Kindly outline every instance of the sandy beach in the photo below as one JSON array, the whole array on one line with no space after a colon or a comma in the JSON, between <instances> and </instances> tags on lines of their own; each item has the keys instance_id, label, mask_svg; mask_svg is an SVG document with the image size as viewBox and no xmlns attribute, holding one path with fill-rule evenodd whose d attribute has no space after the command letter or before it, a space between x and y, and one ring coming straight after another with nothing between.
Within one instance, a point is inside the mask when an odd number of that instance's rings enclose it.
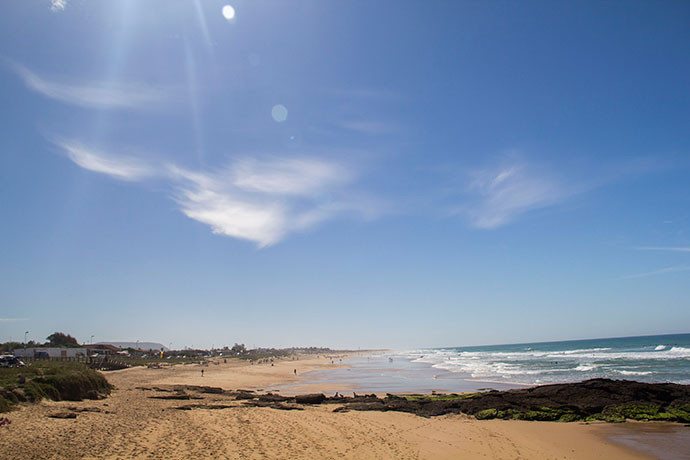
<instances>
[{"instance_id":1,"label":"sandy beach","mask_svg":"<svg viewBox=\"0 0 690 460\"><path fill-rule=\"evenodd\" d=\"M335 413L332 406L309 406L301 410L280 410L264 407L246 407L224 395L202 394L198 400L184 401L150 398L157 392L151 388L167 389L179 385L219 386L225 389L269 390L290 384L299 389L320 390L313 386L302 386L302 374L310 370L339 366L326 357L254 365L234 360L216 365L179 365L171 368L151 369L140 367L107 373L108 380L118 388L105 400L76 402L45 402L25 406L7 415L11 422L9 426L0 428L0 459L190 459L315 459L319 458L380 459L572 459L653 458L608 441L604 436L606 427L600 424L531 422L495 420L481 422L460 414L428 418L396 412L357 412ZM223 405L223 409L196 408L191 410L174 409L188 402L201 406ZM75 413L76 419L55 419L48 416L65 411Z\"/></svg>"}]
</instances>

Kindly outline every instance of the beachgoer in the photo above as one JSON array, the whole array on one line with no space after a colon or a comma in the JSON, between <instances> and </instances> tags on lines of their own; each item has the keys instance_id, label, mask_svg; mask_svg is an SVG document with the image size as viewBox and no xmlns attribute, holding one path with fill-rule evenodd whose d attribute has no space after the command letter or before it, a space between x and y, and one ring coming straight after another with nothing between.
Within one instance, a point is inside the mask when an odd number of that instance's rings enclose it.
<instances>
[{"instance_id":1,"label":"beachgoer","mask_svg":"<svg viewBox=\"0 0 690 460\"><path fill-rule=\"evenodd\" d=\"M297 370L295 368L294 370L294 374L296 375L297 374Z\"/></svg>"},{"instance_id":2,"label":"beachgoer","mask_svg":"<svg viewBox=\"0 0 690 460\"><path fill-rule=\"evenodd\" d=\"M204 375L204 369L201 369L201 377L205 376Z\"/></svg>"}]
</instances>

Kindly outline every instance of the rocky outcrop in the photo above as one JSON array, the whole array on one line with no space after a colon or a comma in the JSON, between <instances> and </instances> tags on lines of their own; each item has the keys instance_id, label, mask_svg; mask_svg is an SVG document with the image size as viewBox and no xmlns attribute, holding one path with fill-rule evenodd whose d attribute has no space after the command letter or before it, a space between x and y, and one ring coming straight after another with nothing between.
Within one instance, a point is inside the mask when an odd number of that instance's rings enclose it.
<instances>
[{"instance_id":1,"label":"rocky outcrop","mask_svg":"<svg viewBox=\"0 0 690 460\"><path fill-rule=\"evenodd\" d=\"M472 415L479 419L490 419L494 418L530 420L575 421L592 420L623 421L627 419L690 422L690 386L667 383L652 384L621 380L595 379L577 383L547 385L530 388L504 391L492 391L468 395L435 395L411 398L392 396L364 402L353 399L340 407L337 411L354 410L397 411L408 412L427 417L455 413Z\"/></svg>"},{"instance_id":2,"label":"rocky outcrop","mask_svg":"<svg viewBox=\"0 0 690 460\"><path fill-rule=\"evenodd\" d=\"M471 415L479 419L506 419L560 421L564 422L602 420L615 422L627 420L660 420L690 423L690 385L663 383L653 384L622 380L594 379L582 382L550 385L504 391L490 391L468 394L396 395L389 394L382 398L374 394L327 397L321 393L300 395L291 397L270 393L260 393L244 390L222 390L211 387L174 387L170 390L163 388L141 388L173 394L151 396L161 399L204 399L198 394L212 394L236 401L231 404L193 404L177 407L182 410L201 409L219 409L241 407L264 407L283 410L301 410L300 406L325 404L336 406L333 412L357 411L395 411L411 413L425 417L456 413Z\"/></svg>"}]
</instances>

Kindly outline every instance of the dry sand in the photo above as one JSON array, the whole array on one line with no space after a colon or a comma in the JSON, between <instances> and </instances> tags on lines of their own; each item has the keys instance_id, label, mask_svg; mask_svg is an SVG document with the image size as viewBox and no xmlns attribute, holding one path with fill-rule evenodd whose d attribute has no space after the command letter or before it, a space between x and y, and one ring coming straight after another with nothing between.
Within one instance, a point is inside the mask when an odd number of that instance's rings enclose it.
<instances>
[{"instance_id":1,"label":"dry sand","mask_svg":"<svg viewBox=\"0 0 690 460\"><path fill-rule=\"evenodd\" d=\"M505 421L478 421L459 414L428 419L405 413L358 412L334 413L332 405L307 407L303 410L286 411L262 407L245 407L223 395L203 394L204 400L183 401L150 399L156 391L137 389L142 386L168 386L178 384L216 386L226 389L257 389L270 390L280 385L299 385L301 376L305 371L331 366L330 359L321 358L253 365L232 360L225 364L204 366L204 377L198 364L164 369L135 368L107 373L107 379L118 388L110 397L102 401L66 402L46 402L25 406L7 415L11 422L10 427L0 427L0 459L342 459L636 459L651 458L606 441L601 425L594 424ZM96 408L101 412L77 412L77 419L52 419L48 415L71 409ZM234 406L224 409L195 409L184 411L173 409L188 403L211 405L220 404Z\"/></svg>"}]
</instances>

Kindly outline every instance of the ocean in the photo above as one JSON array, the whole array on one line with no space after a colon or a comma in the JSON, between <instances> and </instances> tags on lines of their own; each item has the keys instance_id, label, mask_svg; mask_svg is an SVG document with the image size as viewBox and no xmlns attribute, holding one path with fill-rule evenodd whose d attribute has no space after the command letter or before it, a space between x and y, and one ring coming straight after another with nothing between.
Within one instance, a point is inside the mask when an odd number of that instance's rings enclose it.
<instances>
[{"instance_id":1,"label":"ocean","mask_svg":"<svg viewBox=\"0 0 690 460\"><path fill-rule=\"evenodd\" d=\"M349 367L309 372L307 383L319 384L328 391L343 393L354 390L358 393L430 393L434 390L444 392L468 392L491 388L499 390L544 384L577 382L593 378L627 379L653 383L668 382L690 384L690 334L597 339L469 347L431 348L373 353L364 353L342 360ZM658 422L639 424L618 424L607 427L604 433L610 440L663 460L689 459L690 433L683 425Z\"/></svg>"},{"instance_id":2,"label":"ocean","mask_svg":"<svg viewBox=\"0 0 690 460\"><path fill-rule=\"evenodd\" d=\"M467 347L432 348L362 354L342 361L348 368L315 371L308 374L309 382L323 385L331 391L340 391L344 388L352 388L360 392L391 393L467 392L490 388L499 390L545 384L575 382L596 378L626 379L647 382L669 382L690 384L690 334L616 338Z\"/></svg>"},{"instance_id":3,"label":"ocean","mask_svg":"<svg viewBox=\"0 0 690 460\"><path fill-rule=\"evenodd\" d=\"M554 383L575 382L593 378L627 379L648 382L669 382L690 384L690 334L614 338L470 347L438 348L406 351L398 354L399 358L430 365L432 369L443 370L460 375L467 381L523 385L537 385Z\"/></svg>"}]
</instances>

